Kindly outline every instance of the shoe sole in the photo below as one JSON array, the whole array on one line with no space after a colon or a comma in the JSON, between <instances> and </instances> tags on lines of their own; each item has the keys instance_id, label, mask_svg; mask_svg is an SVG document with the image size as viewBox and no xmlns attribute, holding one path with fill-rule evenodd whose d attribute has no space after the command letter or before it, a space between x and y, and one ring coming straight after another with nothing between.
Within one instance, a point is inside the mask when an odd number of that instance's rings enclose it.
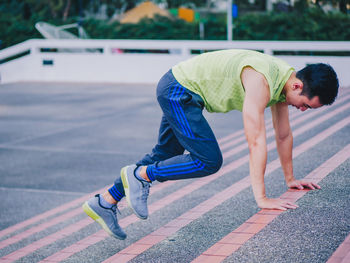
<instances>
[{"instance_id":1,"label":"shoe sole","mask_svg":"<svg viewBox=\"0 0 350 263\"><path fill-rule=\"evenodd\" d=\"M143 220L147 219L147 217L143 217L138 214L133 207L130 200L130 191L129 184L126 171L127 167L123 167L121 170L121 176L122 182L124 189L125 195L128 205L132 210L137 217Z\"/></svg>"},{"instance_id":2,"label":"shoe sole","mask_svg":"<svg viewBox=\"0 0 350 263\"><path fill-rule=\"evenodd\" d=\"M83 204L83 206L82 207L84 211L88 216L101 225L102 228L111 236L118 239L123 240L127 237L121 237L114 234L108 227L104 221L89 205L87 201Z\"/></svg>"}]
</instances>

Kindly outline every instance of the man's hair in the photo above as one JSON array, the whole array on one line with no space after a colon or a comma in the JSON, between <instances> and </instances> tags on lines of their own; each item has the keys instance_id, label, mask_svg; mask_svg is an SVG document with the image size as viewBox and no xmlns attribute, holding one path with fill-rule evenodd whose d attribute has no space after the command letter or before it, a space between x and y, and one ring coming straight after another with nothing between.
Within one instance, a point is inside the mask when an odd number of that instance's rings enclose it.
<instances>
[{"instance_id":1,"label":"man's hair","mask_svg":"<svg viewBox=\"0 0 350 263\"><path fill-rule=\"evenodd\" d=\"M337 96L339 85L337 75L333 68L327 64L319 63L317 64L311 64L305 67L296 73L296 77L303 82L303 89L301 94L306 96L311 100L314 96L318 96L321 104L324 105L328 105L332 104Z\"/></svg>"}]
</instances>

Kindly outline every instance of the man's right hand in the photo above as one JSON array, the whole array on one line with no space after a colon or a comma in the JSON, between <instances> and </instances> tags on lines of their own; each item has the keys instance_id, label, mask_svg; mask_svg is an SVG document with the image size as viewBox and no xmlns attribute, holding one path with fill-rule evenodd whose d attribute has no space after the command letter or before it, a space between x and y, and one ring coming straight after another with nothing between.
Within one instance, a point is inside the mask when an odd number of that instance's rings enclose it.
<instances>
[{"instance_id":1,"label":"man's right hand","mask_svg":"<svg viewBox=\"0 0 350 263\"><path fill-rule=\"evenodd\" d=\"M263 198L265 199L258 200L257 203L260 208L265 209L274 209L281 210L294 209L298 207L297 205L291 202L281 199L277 199Z\"/></svg>"}]
</instances>

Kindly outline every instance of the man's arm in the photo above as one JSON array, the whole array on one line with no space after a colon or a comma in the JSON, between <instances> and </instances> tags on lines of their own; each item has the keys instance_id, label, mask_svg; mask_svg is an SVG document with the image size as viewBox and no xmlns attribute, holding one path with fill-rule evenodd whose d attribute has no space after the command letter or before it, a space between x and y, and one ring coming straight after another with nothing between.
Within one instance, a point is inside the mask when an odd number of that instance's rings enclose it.
<instances>
[{"instance_id":1,"label":"man's arm","mask_svg":"<svg viewBox=\"0 0 350 263\"><path fill-rule=\"evenodd\" d=\"M293 145L293 139L292 132L290 127L289 118L288 105L285 103L277 103L271 107L274 128L275 130L275 136L278 154L279 154L281 164L284 174L287 186L291 188L303 189L306 187L311 189L320 188L317 184L311 182L299 181L294 178L293 169L292 155Z\"/></svg>"},{"instance_id":2,"label":"man's arm","mask_svg":"<svg viewBox=\"0 0 350 263\"><path fill-rule=\"evenodd\" d=\"M253 68L248 67L243 69L241 77L242 82L245 89L245 98L243 108L243 118L245 133L248 143L250 154L250 173L255 200L260 208L280 209L285 210L288 208L296 208L297 206L287 201L279 199L270 199L266 197L264 180L264 176L266 167L267 157L266 134L264 116L264 110L269 101L270 96L267 82L263 75L255 71Z\"/></svg>"}]
</instances>

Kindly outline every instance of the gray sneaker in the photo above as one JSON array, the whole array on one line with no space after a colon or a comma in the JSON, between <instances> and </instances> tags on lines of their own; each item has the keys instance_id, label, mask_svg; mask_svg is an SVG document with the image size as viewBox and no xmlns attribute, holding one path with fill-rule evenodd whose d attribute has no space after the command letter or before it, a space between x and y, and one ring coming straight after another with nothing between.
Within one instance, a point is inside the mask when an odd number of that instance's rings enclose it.
<instances>
[{"instance_id":1,"label":"gray sneaker","mask_svg":"<svg viewBox=\"0 0 350 263\"><path fill-rule=\"evenodd\" d=\"M127 166L121 169L121 177L127 201L129 205L137 216L141 219L147 219L148 215L148 211L147 200L149 193L150 183L137 179L134 172L137 167L136 165Z\"/></svg>"},{"instance_id":2,"label":"gray sneaker","mask_svg":"<svg viewBox=\"0 0 350 263\"><path fill-rule=\"evenodd\" d=\"M111 208L107 208L103 207L100 203L100 195L98 194L90 199L83 204L83 209L86 214L102 226L103 229L110 235L118 239L124 240L127 235L119 225L116 213L117 211L117 206L115 205Z\"/></svg>"}]
</instances>

